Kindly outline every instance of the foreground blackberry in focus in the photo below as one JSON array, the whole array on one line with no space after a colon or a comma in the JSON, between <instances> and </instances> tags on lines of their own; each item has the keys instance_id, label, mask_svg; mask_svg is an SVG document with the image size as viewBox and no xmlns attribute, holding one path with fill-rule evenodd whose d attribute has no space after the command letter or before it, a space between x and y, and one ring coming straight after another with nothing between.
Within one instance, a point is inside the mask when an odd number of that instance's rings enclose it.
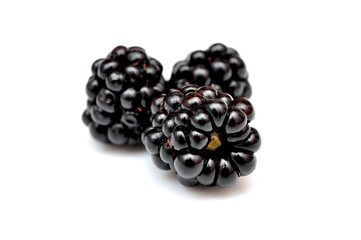
<instances>
[{"instance_id":1,"label":"foreground blackberry in focus","mask_svg":"<svg viewBox=\"0 0 361 240\"><path fill-rule=\"evenodd\" d=\"M96 139L103 142L119 145L126 144L141 144L140 136L144 129L150 125L149 119L151 102L154 96L158 95L164 91L164 79L162 75L162 66L156 59L148 57L144 49L137 47L133 47L127 48L123 46L118 46L111 51L107 57L95 61L92 66L92 74L86 86L86 91L88 98L87 107L82 116L83 122L89 127L91 135Z\"/></svg>"},{"instance_id":2,"label":"foreground blackberry in focus","mask_svg":"<svg viewBox=\"0 0 361 240\"><path fill-rule=\"evenodd\" d=\"M189 54L186 60L180 61L174 65L172 73L171 80L166 84L169 84L168 89L173 88L179 89L186 84L196 84L200 86L212 86L219 91L227 92L236 98L243 97L250 98L252 94L251 84L248 81L248 74L245 63L240 57L237 51L220 43L216 43L211 46L205 51L199 50L200 51L195 51Z\"/></svg>"},{"instance_id":3,"label":"foreground blackberry in focus","mask_svg":"<svg viewBox=\"0 0 361 240\"><path fill-rule=\"evenodd\" d=\"M156 166L164 170L173 169L177 175L178 180L185 186L194 186L198 184L225 187L233 185L238 177L250 174L255 168L257 159L254 153L260 148L261 139L257 130L248 125L254 119L255 113L252 104L244 97L234 99L230 94L217 91L214 87L208 86L199 87L191 84L183 87L179 90L172 89L168 94L162 94L156 97L151 104L152 120L152 126L146 129L142 135L142 140L148 152L152 153L152 159Z\"/></svg>"}]
</instances>

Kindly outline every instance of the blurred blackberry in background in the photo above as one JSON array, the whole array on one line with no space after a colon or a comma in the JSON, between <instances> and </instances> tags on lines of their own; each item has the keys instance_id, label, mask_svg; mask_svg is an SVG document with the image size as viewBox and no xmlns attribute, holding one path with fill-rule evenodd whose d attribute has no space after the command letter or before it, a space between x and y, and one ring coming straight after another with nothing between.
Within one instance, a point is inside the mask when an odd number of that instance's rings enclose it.
<instances>
[{"instance_id":1,"label":"blurred blackberry in background","mask_svg":"<svg viewBox=\"0 0 361 240\"><path fill-rule=\"evenodd\" d=\"M196 84L200 86L212 86L219 91L227 92L236 98L243 97L250 98L252 94L252 89L250 84L248 81L248 74L245 63L240 57L237 51L220 43L216 43L211 46L205 51L199 50L200 51L195 51L189 54L186 60L180 61L174 65L171 78L169 82L167 82L167 89L175 88L178 89L182 88L186 84Z\"/></svg>"},{"instance_id":2,"label":"blurred blackberry in background","mask_svg":"<svg viewBox=\"0 0 361 240\"><path fill-rule=\"evenodd\" d=\"M164 79L162 75L162 65L155 59L147 56L145 50L139 47L133 47L127 48L123 46L118 46L111 51L107 57L95 61L92 66L92 74L86 85L86 91L88 98L87 107L82 116L83 122L89 127L91 135L97 140L118 145L127 144L141 144L140 136L144 129L150 125L150 105L153 98L164 91Z\"/></svg>"},{"instance_id":3,"label":"blurred blackberry in background","mask_svg":"<svg viewBox=\"0 0 361 240\"><path fill-rule=\"evenodd\" d=\"M142 140L148 152L152 154L152 158L155 165L164 170L173 169L177 175L179 181L185 186L194 186L198 184L225 187L233 185L239 176L245 176L251 173L255 168L257 159L254 153L260 148L261 139L257 130L248 125L254 119L255 113L252 104L244 97L234 99L230 94L217 91L214 87L208 86L199 87L193 84L184 86L179 90L172 89L166 94L162 94L156 97L151 104L152 126L146 129L142 135Z\"/></svg>"}]
</instances>

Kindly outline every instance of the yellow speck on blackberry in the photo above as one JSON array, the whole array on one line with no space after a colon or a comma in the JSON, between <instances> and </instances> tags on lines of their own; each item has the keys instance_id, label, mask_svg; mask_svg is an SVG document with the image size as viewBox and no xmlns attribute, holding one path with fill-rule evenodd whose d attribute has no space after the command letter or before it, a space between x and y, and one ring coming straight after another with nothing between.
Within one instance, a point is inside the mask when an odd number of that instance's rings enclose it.
<instances>
[{"instance_id":1,"label":"yellow speck on blackberry","mask_svg":"<svg viewBox=\"0 0 361 240\"><path fill-rule=\"evenodd\" d=\"M206 149L212 151L214 151L222 145L222 143L218 134L214 132L212 133L211 134L211 140Z\"/></svg>"}]
</instances>

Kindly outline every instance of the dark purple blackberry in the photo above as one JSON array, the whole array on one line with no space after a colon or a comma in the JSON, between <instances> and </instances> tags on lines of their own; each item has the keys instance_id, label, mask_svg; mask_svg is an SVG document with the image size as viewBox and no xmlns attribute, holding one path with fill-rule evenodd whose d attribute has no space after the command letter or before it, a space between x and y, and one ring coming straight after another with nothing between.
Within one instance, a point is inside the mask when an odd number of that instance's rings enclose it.
<instances>
[{"instance_id":1,"label":"dark purple blackberry","mask_svg":"<svg viewBox=\"0 0 361 240\"><path fill-rule=\"evenodd\" d=\"M220 43L216 43L211 46L205 51L195 51L189 54L186 60L180 61L174 65L172 73L171 80L166 84L168 85L167 89L175 88L178 89L187 84L196 84L200 86L212 86L219 91L227 92L236 98L243 97L250 98L252 94L252 89L250 84L248 81L248 74L245 63L240 57L237 51Z\"/></svg>"},{"instance_id":2,"label":"dark purple blackberry","mask_svg":"<svg viewBox=\"0 0 361 240\"><path fill-rule=\"evenodd\" d=\"M97 140L118 145L127 144L141 144L140 136L144 129L150 125L150 105L153 97L158 95L164 91L164 79L162 75L162 65L155 59L148 57L143 49L139 47L135 47L127 48L123 46L118 46L111 51L106 58L99 59L92 64L92 76L90 77L86 86L86 92L88 97L87 108L84 112L82 117L85 125L89 126L91 135Z\"/></svg>"},{"instance_id":3,"label":"dark purple blackberry","mask_svg":"<svg viewBox=\"0 0 361 240\"><path fill-rule=\"evenodd\" d=\"M230 186L235 183L238 177L250 174L255 168L257 159L254 153L260 148L261 139L257 130L248 125L254 118L255 114L252 104L244 97L238 98L234 100L232 96L224 92L220 93L214 87L208 86L199 87L195 85L186 85L179 90L172 89L167 95L163 94L156 97L151 104L152 120L152 127L147 128L142 135L142 140L148 152L152 154L152 158L155 165L164 170L173 169L177 175L180 182L187 186L193 186L199 184L212 186L217 185L223 187Z\"/></svg>"}]
</instances>

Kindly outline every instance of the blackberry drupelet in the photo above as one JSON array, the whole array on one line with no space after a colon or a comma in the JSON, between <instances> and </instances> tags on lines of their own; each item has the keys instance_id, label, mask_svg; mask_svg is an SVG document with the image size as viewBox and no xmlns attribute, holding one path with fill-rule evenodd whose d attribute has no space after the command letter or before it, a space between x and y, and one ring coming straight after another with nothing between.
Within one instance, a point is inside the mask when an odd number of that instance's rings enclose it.
<instances>
[{"instance_id":1,"label":"blackberry drupelet","mask_svg":"<svg viewBox=\"0 0 361 240\"><path fill-rule=\"evenodd\" d=\"M257 159L254 153L260 148L261 139L257 130L248 125L255 117L254 107L245 97L234 99L230 94L217 91L214 87L208 86L199 87L191 84L183 87L179 90L173 89L167 94L162 94L156 97L151 104L152 120L152 126L147 128L142 135L142 140L148 152L152 154L152 159L156 166L164 170L173 169L177 175L178 181L187 186L194 186L198 184L213 186L227 187L233 185L238 177L250 174L255 168Z\"/></svg>"},{"instance_id":2,"label":"blackberry drupelet","mask_svg":"<svg viewBox=\"0 0 361 240\"><path fill-rule=\"evenodd\" d=\"M111 51L106 58L99 59L92 64L92 75L89 79L86 85L86 91L88 98L87 107L82 116L83 122L89 127L91 135L97 140L118 145L127 144L141 144L140 136L144 129L150 125L150 105L153 97L158 95L164 91L164 79L162 75L162 65L155 59L147 56L145 50L139 47L133 47L127 48L123 46L118 46Z\"/></svg>"},{"instance_id":3,"label":"blackberry drupelet","mask_svg":"<svg viewBox=\"0 0 361 240\"><path fill-rule=\"evenodd\" d=\"M240 57L237 51L220 43L216 43L209 47L208 50L203 51L201 50L190 53L186 60L180 61L174 65L172 73L171 79L167 84L167 89L174 88L179 89L186 84L196 84L200 86L212 86L219 91L227 92L236 98L243 97L250 98L252 94L252 89L250 84L248 81L248 74L245 63Z\"/></svg>"}]
</instances>

